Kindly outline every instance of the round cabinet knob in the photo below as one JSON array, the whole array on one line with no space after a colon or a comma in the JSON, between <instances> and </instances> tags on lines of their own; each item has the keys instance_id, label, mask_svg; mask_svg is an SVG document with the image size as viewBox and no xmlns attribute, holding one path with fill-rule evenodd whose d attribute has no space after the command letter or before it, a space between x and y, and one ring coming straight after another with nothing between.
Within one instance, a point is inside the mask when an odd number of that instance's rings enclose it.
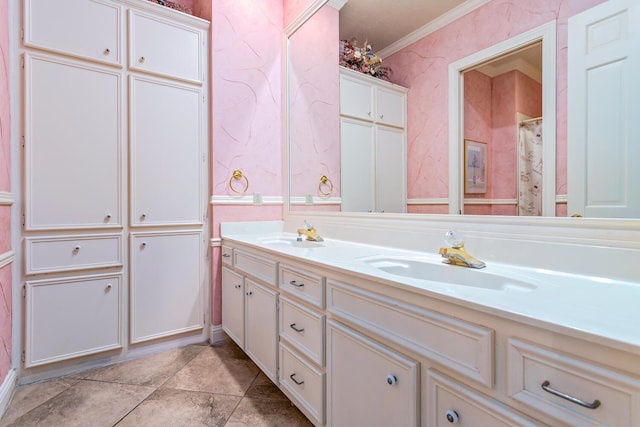
<instances>
[{"instance_id":1,"label":"round cabinet knob","mask_svg":"<svg viewBox=\"0 0 640 427\"><path fill-rule=\"evenodd\" d=\"M139 58L139 62L141 63L144 63L145 62L145 58L146 57L142 56Z\"/></svg>"},{"instance_id":2,"label":"round cabinet knob","mask_svg":"<svg viewBox=\"0 0 640 427\"><path fill-rule=\"evenodd\" d=\"M75 246L73 249L73 253L76 254L80 251L81 247L79 246Z\"/></svg>"},{"instance_id":3,"label":"round cabinet knob","mask_svg":"<svg viewBox=\"0 0 640 427\"><path fill-rule=\"evenodd\" d=\"M112 289L112 285L110 282L108 285L107 283L106 290L108 290Z\"/></svg>"},{"instance_id":4,"label":"round cabinet knob","mask_svg":"<svg viewBox=\"0 0 640 427\"><path fill-rule=\"evenodd\" d=\"M107 48L104 50L104 55L109 55L111 51L109 50L111 49Z\"/></svg>"},{"instance_id":5,"label":"round cabinet knob","mask_svg":"<svg viewBox=\"0 0 640 427\"><path fill-rule=\"evenodd\" d=\"M389 385L395 385L397 383L397 379L396 376L390 374L390 375L387 376L386 380Z\"/></svg>"},{"instance_id":6,"label":"round cabinet knob","mask_svg":"<svg viewBox=\"0 0 640 427\"><path fill-rule=\"evenodd\" d=\"M142 248L145 248L147 246L147 242L142 242L141 245Z\"/></svg>"},{"instance_id":7,"label":"round cabinet knob","mask_svg":"<svg viewBox=\"0 0 640 427\"><path fill-rule=\"evenodd\" d=\"M236 284L235 286L234 284L234 288L238 289L242 286L240 284Z\"/></svg>"},{"instance_id":8,"label":"round cabinet knob","mask_svg":"<svg viewBox=\"0 0 640 427\"><path fill-rule=\"evenodd\" d=\"M456 411L452 410L448 410L445 415L447 421L453 424L457 424L459 421L459 416Z\"/></svg>"},{"instance_id":9,"label":"round cabinet knob","mask_svg":"<svg viewBox=\"0 0 640 427\"><path fill-rule=\"evenodd\" d=\"M147 215L146 213L142 213L140 216L140 217L142 220L146 219Z\"/></svg>"},{"instance_id":10,"label":"round cabinet knob","mask_svg":"<svg viewBox=\"0 0 640 427\"><path fill-rule=\"evenodd\" d=\"M107 213L105 217L108 221L109 220L112 218L112 215L109 213Z\"/></svg>"},{"instance_id":11,"label":"round cabinet knob","mask_svg":"<svg viewBox=\"0 0 640 427\"><path fill-rule=\"evenodd\" d=\"M252 291L248 291L246 294L247 296L251 296L252 295Z\"/></svg>"}]
</instances>

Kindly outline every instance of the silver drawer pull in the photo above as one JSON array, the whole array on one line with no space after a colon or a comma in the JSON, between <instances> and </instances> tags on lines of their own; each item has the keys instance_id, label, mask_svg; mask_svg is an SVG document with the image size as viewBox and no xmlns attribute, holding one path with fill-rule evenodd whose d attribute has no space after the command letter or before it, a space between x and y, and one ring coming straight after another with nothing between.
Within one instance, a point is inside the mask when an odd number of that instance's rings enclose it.
<instances>
[{"instance_id":1,"label":"silver drawer pull","mask_svg":"<svg viewBox=\"0 0 640 427\"><path fill-rule=\"evenodd\" d=\"M227 253L223 254L222 253L222 257L229 258L231 257L231 255Z\"/></svg>"},{"instance_id":2,"label":"silver drawer pull","mask_svg":"<svg viewBox=\"0 0 640 427\"><path fill-rule=\"evenodd\" d=\"M591 403L586 402L582 400L556 390L549 387L551 383L546 379L541 386L543 390L551 394L579 405L586 408L591 409L595 409L599 407L601 403L600 401L596 399Z\"/></svg>"},{"instance_id":3,"label":"silver drawer pull","mask_svg":"<svg viewBox=\"0 0 640 427\"><path fill-rule=\"evenodd\" d=\"M304 285L304 283L298 283L294 280L289 281L290 285L297 287L303 287Z\"/></svg>"},{"instance_id":4,"label":"silver drawer pull","mask_svg":"<svg viewBox=\"0 0 640 427\"><path fill-rule=\"evenodd\" d=\"M290 375L290 379L296 383L297 385L301 385L304 384L304 381L300 381L296 380L295 376L296 374L294 373Z\"/></svg>"},{"instance_id":5,"label":"silver drawer pull","mask_svg":"<svg viewBox=\"0 0 640 427\"><path fill-rule=\"evenodd\" d=\"M290 324L290 328L297 332L299 332L299 333L304 331L306 329L302 328L302 329L297 328L295 323L291 323L293 324Z\"/></svg>"}]
</instances>

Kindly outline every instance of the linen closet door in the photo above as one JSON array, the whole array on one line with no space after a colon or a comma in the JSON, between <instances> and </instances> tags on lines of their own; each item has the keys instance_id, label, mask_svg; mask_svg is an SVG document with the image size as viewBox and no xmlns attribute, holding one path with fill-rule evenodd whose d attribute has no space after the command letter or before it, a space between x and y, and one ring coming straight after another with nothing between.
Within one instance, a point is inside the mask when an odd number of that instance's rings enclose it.
<instances>
[{"instance_id":1,"label":"linen closet door","mask_svg":"<svg viewBox=\"0 0 640 427\"><path fill-rule=\"evenodd\" d=\"M163 225L202 224L201 206L202 182L201 178L205 160L202 156L202 88L171 81L150 77L132 76L130 80L130 152L131 176L130 225L135 226L158 226Z\"/></svg>"},{"instance_id":2,"label":"linen closet door","mask_svg":"<svg viewBox=\"0 0 640 427\"><path fill-rule=\"evenodd\" d=\"M121 227L121 152L122 120L120 104L122 91L121 76L119 71L65 58L36 54L25 54L25 99L27 99L25 117L25 230L81 229Z\"/></svg>"}]
</instances>

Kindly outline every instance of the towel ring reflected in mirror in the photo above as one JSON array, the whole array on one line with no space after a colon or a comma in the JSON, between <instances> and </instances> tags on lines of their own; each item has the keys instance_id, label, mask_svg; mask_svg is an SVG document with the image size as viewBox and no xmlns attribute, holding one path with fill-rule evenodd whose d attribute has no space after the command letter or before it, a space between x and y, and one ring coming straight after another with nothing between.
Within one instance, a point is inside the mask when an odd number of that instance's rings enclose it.
<instances>
[{"instance_id":1,"label":"towel ring reflected in mirror","mask_svg":"<svg viewBox=\"0 0 640 427\"><path fill-rule=\"evenodd\" d=\"M233 171L232 175L229 181L229 186L231 190L235 193L239 194L243 194L247 191L249 186L249 182L248 178L244 175L242 171L238 169ZM243 187L240 191L237 187L234 187L234 182L239 181L242 183L235 185L243 185Z\"/></svg>"},{"instance_id":2,"label":"towel ring reflected in mirror","mask_svg":"<svg viewBox=\"0 0 640 427\"><path fill-rule=\"evenodd\" d=\"M318 186L318 192L323 196L330 196L332 192L334 187L332 181L326 176L324 175L320 177L320 182Z\"/></svg>"}]
</instances>

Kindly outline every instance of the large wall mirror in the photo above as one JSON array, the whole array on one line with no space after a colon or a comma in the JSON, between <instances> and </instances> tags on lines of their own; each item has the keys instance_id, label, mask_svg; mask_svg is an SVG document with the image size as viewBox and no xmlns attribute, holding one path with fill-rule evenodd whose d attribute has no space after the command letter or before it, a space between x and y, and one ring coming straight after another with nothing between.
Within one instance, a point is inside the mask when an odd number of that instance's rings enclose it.
<instances>
[{"instance_id":1,"label":"large wall mirror","mask_svg":"<svg viewBox=\"0 0 640 427\"><path fill-rule=\"evenodd\" d=\"M400 212L420 214L452 214L565 217L572 215L567 210L567 169L566 100L557 94L567 86L556 85L556 21L532 12L540 23L536 26L518 21L498 23L495 15L488 16L481 8L471 10L469 5L482 6L486 1L456 1L441 13L458 15L452 24L440 24L441 16L431 22L413 23L413 32L399 40L385 41L377 53L391 70L390 82L406 89L405 180L406 204ZM377 1L350 0L338 2L311 2L317 6L287 38L288 158L289 211L295 213L350 212L342 207L343 172L341 166L342 148L340 106L340 70L338 63L340 40L352 38L341 32L353 24L354 17L370 23L370 31L375 32L388 12L380 11L375 20L353 12L352 6L365 2L369 14L375 14L378 3L401 7L402 2L387 0ZM352 34L361 44L374 38L363 34Z\"/></svg>"}]
</instances>

